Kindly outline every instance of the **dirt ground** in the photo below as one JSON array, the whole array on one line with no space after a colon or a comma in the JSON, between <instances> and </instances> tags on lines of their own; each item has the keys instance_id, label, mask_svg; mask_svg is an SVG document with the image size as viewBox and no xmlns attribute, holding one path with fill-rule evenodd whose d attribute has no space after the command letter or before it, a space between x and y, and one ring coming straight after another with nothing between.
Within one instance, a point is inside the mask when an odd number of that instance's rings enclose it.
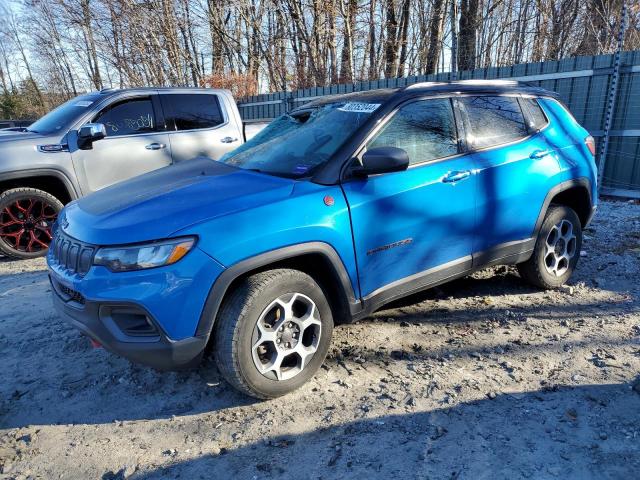
<instances>
[{"instance_id":1,"label":"dirt ground","mask_svg":"<svg viewBox=\"0 0 640 480\"><path fill-rule=\"evenodd\" d=\"M226 386L210 361L196 372L160 373L131 364L89 344L87 340L52 312L44 261L16 262L0 261L0 478L143 479L175 478L192 479L263 478L344 479L400 478L459 479L573 478L578 479L640 479L640 204L604 202L585 238L582 257L570 286L554 291L542 292L524 284L513 267L493 268L414 297L356 324L336 327L330 357L311 382L298 391L278 400L256 403Z\"/></svg>"}]
</instances>

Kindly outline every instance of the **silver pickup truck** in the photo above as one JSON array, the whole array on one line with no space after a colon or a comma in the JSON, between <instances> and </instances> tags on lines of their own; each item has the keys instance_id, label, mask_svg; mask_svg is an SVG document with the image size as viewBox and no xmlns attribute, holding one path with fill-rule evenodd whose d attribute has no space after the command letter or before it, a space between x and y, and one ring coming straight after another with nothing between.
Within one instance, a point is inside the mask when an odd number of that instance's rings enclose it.
<instances>
[{"instance_id":1,"label":"silver pickup truck","mask_svg":"<svg viewBox=\"0 0 640 480\"><path fill-rule=\"evenodd\" d=\"M143 88L122 90L107 89L72 99L26 128L14 128L0 131L0 253L15 258L32 258L44 255L51 239L51 226L64 204L74 199L129 178L166 166L202 156L218 159L227 152L241 145L245 141L244 126L230 91L210 89Z\"/></svg>"}]
</instances>

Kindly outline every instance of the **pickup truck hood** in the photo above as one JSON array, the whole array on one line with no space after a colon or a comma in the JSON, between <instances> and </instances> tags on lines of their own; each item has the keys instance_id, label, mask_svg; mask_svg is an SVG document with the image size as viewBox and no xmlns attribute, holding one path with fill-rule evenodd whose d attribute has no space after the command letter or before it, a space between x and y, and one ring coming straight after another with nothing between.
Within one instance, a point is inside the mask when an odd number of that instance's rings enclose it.
<instances>
[{"instance_id":1,"label":"pickup truck hood","mask_svg":"<svg viewBox=\"0 0 640 480\"><path fill-rule=\"evenodd\" d=\"M295 181L239 169L210 159L203 158L188 161L161 169L109 187L69 204L62 213L59 222L66 233L79 240L98 245L109 245L133 243L166 238L180 230L203 221L285 198L291 194Z\"/></svg>"},{"instance_id":2,"label":"pickup truck hood","mask_svg":"<svg viewBox=\"0 0 640 480\"><path fill-rule=\"evenodd\" d=\"M24 140L40 138L43 136L33 132L23 132L8 130L0 130L0 144L11 141L20 140Z\"/></svg>"}]
</instances>

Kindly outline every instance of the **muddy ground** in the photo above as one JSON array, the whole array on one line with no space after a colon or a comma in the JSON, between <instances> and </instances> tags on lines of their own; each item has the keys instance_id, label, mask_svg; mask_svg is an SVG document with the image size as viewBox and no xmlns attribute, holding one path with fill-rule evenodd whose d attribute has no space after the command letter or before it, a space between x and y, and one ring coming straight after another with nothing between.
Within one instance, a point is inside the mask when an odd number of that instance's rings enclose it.
<instances>
[{"instance_id":1,"label":"muddy ground","mask_svg":"<svg viewBox=\"0 0 640 480\"><path fill-rule=\"evenodd\" d=\"M583 256L570 286L556 291L540 291L523 284L514 268L497 267L435 289L380 312L359 324L336 327L331 351L325 365L308 385L282 399L256 403L227 386L209 361L197 372L157 373L91 347L88 341L57 317L51 308L44 261L10 262L0 258L0 478L143 479L393 478L466 479L565 478L586 479L640 478L640 205L605 201L585 238Z\"/></svg>"}]
</instances>

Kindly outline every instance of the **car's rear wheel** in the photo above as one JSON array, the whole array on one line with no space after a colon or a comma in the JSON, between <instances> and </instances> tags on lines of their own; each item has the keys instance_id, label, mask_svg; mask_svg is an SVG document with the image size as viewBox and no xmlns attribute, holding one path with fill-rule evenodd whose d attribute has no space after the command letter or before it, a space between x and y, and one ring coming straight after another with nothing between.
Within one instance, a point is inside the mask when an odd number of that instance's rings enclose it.
<instances>
[{"instance_id":1,"label":"car's rear wheel","mask_svg":"<svg viewBox=\"0 0 640 480\"><path fill-rule=\"evenodd\" d=\"M308 381L320 367L326 356L330 343L333 327L333 321L330 307L322 289L310 276L300 271L288 269L276 269L252 275L242 281L224 302L216 322L214 354L219 370L231 385L248 395L262 399L278 397L296 389Z\"/></svg>"},{"instance_id":2,"label":"car's rear wheel","mask_svg":"<svg viewBox=\"0 0 640 480\"><path fill-rule=\"evenodd\" d=\"M543 288L553 288L563 285L571 276L579 259L582 240L582 230L580 221L574 210L565 206L552 206L547 212L538 235L532 256L529 260L517 266L521 277L536 286Z\"/></svg>"},{"instance_id":3,"label":"car's rear wheel","mask_svg":"<svg viewBox=\"0 0 640 480\"><path fill-rule=\"evenodd\" d=\"M52 195L44 191L32 188L17 188L6 191L0 195L0 253L15 259L29 259L44 256L52 239L52 226L63 207L62 203Z\"/></svg>"}]
</instances>

